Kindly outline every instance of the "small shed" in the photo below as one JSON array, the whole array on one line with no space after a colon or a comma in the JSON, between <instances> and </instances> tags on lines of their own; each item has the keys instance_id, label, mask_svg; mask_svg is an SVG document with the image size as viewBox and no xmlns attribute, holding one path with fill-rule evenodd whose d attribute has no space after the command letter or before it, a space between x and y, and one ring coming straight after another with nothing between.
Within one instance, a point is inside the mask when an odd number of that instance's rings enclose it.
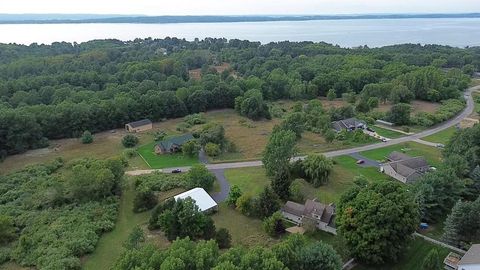
<instances>
[{"instance_id":1,"label":"small shed","mask_svg":"<svg viewBox=\"0 0 480 270\"><path fill-rule=\"evenodd\" d=\"M183 200L187 198L191 198L196 204L201 212L205 212L214 211L218 210L218 206L217 204L209 194L202 188L195 188L175 196L174 197L175 200Z\"/></svg>"},{"instance_id":2,"label":"small shed","mask_svg":"<svg viewBox=\"0 0 480 270\"><path fill-rule=\"evenodd\" d=\"M152 129L153 127L152 121L148 119L145 119L141 120L129 123L125 125L125 128L127 132L132 132L137 133L135 132L140 132Z\"/></svg>"}]
</instances>

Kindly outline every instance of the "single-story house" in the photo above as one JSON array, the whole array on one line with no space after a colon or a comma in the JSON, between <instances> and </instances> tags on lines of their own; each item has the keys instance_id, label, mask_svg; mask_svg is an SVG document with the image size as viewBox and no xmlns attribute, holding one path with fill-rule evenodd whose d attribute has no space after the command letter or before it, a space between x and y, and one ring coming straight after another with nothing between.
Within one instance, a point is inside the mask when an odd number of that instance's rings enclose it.
<instances>
[{"instance_id":1,"label":"single-story house","mask_svg":"<svg viewBox=\"0 0 480 270\"><path fill-rule=\"evenodd\" d=\"M217 211L218 209L218 205L208 193L202 188L195 188L175 196L174 197L175 200L183 200L187 198L191 198L195 203L198 207L201 212L206 212Z\"/></svg>"},{"instance_id":2,"label":"single-story house","mask_svg":"<svg viewBox=\"0 0 480 270\"><path fill-rule=\"evenodd\" d=\"M353 131L357 129L364 129L368 128L366 122L355 118L350 118L346 119L332 122L331 126L334 130L338 132L343 131L341 130Z\"/></svg>"},{"instance_id":3,"label":"single-story house","mask_svg":"<svg viewBox=\"0 0 480 270\"><path fill-rule=\"evenodd\" d=\"M317 228L324 231L334 234L336 234L335 221L335 217L336 213L334 204L327 205L316 201L317 200L307 200L304 205L290 201L287 201L281 210L283 217L289 221L299 226L303 224L306 220L313 221Z\"/></svg>"},{"instance_id":4,"label":"single-story house","mask_svg":"<svg viewBox=\"0 0 480 270\"><path fill-rule=\"evenodd\" d=\"M405 154L399 152L393 151L387 158L388 162L381 165L380 167L380 171L394 178L403 183L412 183L425 173L429 171L430 167L426 160L422 157L411 157Z\"/></svg>"},{"instance_id":5,"label":"single-story house","mask_svg":"<svg viewBox=\"0 0 480 270\"><path fill-rule=\"evenodd\" d=\"M448 270L480 270L480 244L473 244L470 248L463 256L452 252L444 259L444 268Z\"/></svg>"},{"instance_id":6,"label":"single-story house","mask_svg":"<svg viewBox=\"0 0 480 270\"><path fill-rule=\"evenodd\" d=\"M125 125L125 128L127 132L140 132L152 129L153 127L152 121L151 121L148 119L145 119L141 120L129 123Z\"/></svg>"},{"instance_id":7,"label":"single-story house","mask_svg":"<svg viewBox=\"0 0 480 270\"><path fill-rule=\"evenodd\" d=\"M170 138L162 141L156 144L154 148L155 153L158 154L173 153L181 151L181 149L182 145L189 141L194 139L193 135L191 134L183 134L185 135Z\"/></svg>"}]
</instances>

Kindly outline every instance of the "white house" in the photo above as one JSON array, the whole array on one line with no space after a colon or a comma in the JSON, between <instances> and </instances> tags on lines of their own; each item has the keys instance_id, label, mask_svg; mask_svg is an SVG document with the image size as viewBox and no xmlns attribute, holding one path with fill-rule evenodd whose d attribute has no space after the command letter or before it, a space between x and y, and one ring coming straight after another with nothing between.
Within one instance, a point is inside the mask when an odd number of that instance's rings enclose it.
<instances>
[{"instance_id":1,"label":"white house","mask_svg":"<svg viewBox=\"0 0 480 270\"><path fill-rule=\"evenodd\" d=\"M458 263L458 270L480 270L480 244L473 244L467 252L461 259Z\"/></svg>"},{"instance_id":2,"label":"white house","mask_svg":"<svg viewBox=\"0 0 480 270\"><path fill-rule=\"evenodd\" d=\"M183 200L187 198L190 198L195 201L196 205L198 206L200 211L205 212L210 211L214 211L218 210L218 205L203 188L195 188L175 196L174 197L175 200L179 200L179 199Z\"/></svg>"}]
</instances>

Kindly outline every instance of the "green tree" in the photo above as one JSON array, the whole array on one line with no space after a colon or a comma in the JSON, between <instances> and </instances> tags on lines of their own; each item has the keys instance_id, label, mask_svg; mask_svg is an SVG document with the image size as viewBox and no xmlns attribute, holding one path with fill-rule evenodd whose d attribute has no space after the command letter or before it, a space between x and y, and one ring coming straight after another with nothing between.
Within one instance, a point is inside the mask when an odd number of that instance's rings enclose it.
<instances>
[{"instance_id":1,"label":"green tree","mask_svg":"<svg viewBox=\"0 0 480 270\"><path fill-rule=\"evenodd\" d=\"M205 146L205 151L207 155L211 157L215 157L219 155L220 155L221 151L220 146L217 144L211 143L207 143Z\"/></svg>"},{"instance_id":2,"label":"green tree","mask_svg":"<svg viewBox=\"0 0 480 270\"><path fill-rule=\"evenodd\" d=\"M333 164L332 160L327 158L324 155L318 154L314 155L308 155L306 159L302 161L302 166L305 173L308 178L308 180L312 183L314 187L319 187L319 186L327 183L331 172L333 168Z\"/></svg>"},{"instance_id":3,"label":"green tree","mask_svg":"<svg viewBox=\"0 0 480 270\"><path fill-rule=\"evenodd\" d=\"M186 176L187 181L190 188L200 187L206 190L211 190L216 179L214 174L207 169L205 165L200 164L196 164L191 167Z\"/></svg>"},{"instance_id":4,"label":"green tree","mask_svg":"<svg viewBox=\"0 0 480 270\"><path fill-rule=\"evenodd\" d=\"M263 228L267 234L273 237L276 237L280 235L285 233L285 226L282 214L279 212L275 212L275 213L263 220Z\"/></svg>"},{"instance_id":5,"label":"green tree","mask_svg":"<svg viewBox=\"0 0 480 270\"><path fill-rule=\"evenodd\" d=\"M5 244L12 240L16 237L15 232L15 227L12 218L9 217L4 215L0 215L0 242L1 244Z\"/></svg>"},{"instance_id":6,"label":"green tree","mask_svg":"<svg viewBox=\"0 0 480 270\"><path fill-rule=\"evenodd\" d=\"M232 185L234 186L231 186L228 196L226 200L227 205L231 206L235 206L238 199L239 198L243 195L243 193L240 188L236 185Z\"/></svg>"},{"instance_id":7,"label":"green tree","mask_svg":"<svg viewBox=\"0 0 480 270\"><path fill-rule=\"evenodd\" d=\"M442 268L442 265L440 261L440 257L436 248L432 249L432 251L431 249L425 258L422 264L422 269L425 270L438 270Z\"/></svg>"},{"instance_id":8,"label":"green tree","mask_svg":"<svg viewBox=\"0 0 480 270\"><path fill-rule=\"evenodd\" d=\"M365 187L356 186L351 189L342 195L339 205L336 223L338 232L345 240L351 255L355 257L358 261L371 264L382 264L388 261L395 261L401 256L408 241L418 225L419 219L418 207L410 193L405 187L398 183L394 182L383 182L369 185Z\"/></svg>"},{"instance_id":9,"label":"green tree","mask_svg":"<svg viewBox=\"0 0 480 270\"><path fill-rule=\"evenodd\" d=\"M125 135L122 139L122 143L124 147L129 148L135 147L138 144L139 140L135 135L129 134L127 135Z\"/></svg>"},{"instance_id":10,"label":"green tree","mask_svg":"<svg viewBox=\"0 0 480 270\"><path fill-rule=\"evenodd\" d=\"M412 110L410 105L402 103L398 103L393 105L388 113L388 117L389 121L397 125L406 125L410 123L410 116L411 110Z\"/></svg>"},{"instance_id":11,"label":"green tree","mask_svg":"<svg viewBox=\"0 0 480 270\"><path fill-rule=\"evenodd\" d=\"M324 134L324 137L327 143L330 143L334 141L336 135L334 131L330 129L327 129Z\"/></svg>"},{"instance_id":12,"label":"green tree","mask_svg":"<svg viewBox=\"0 0 480 270\"><path fill-rule=\"evenodd\" d=\"M480 211L480 196L474 202L458 201L452 209L445 222L444 235L443 233L442 239L449 244L463 248L467 248L472 243L480 242L480 218L478 214Z\"/></svg>"},{"instance_id":13,"label":"green tree","mask_svg":"<svg viewBox=\"0 0 480 270\"><path fill-rule=\"evenodd\" d=\"M133 202L133 211L137 213L146 211L150 209L151 209L157 205L158 201L157 197L153 191L149 190L141 190L136 192Z\"/></svg>"},{"instance_id":14,"label":"green tree","mask_svg":"<svg viewBox=\"0 0 480 270\"><path fill-rule=\"evenodd\" d=\"M289 167L290 160L294 155L296 151L295 145L296 141L295 133L289 130L278 130L280 131L273 132L269 139L264 152L264 156L262 160L266 170L268 176L273 176L277 172L284 169Z\"/></svg>"},{"instance_id":15,"label":"green tree","mask_svg":"<svg viewBox=\"0 0 480 270\"><path fill-rule=\"evenodd\" d=\"M236 98L235 101L235 109L239 114L244 116L253 120L258 120L262 118L270 119L271 117L267 105L264 101L262 93L258 90L252 89L247 91L244 95Z\"/></svg>"},{"instance_id":16,"label":"green tree","mask_svg":"<svg viewBox=\"0 0 480 270\"><path fill-rule=\"evenodd\" d=\"M183 144L182 147L182 151L183 155L190 157L194 157L198 155L200 148L201 148L197 141L198 140L190 140Z\"/></svg>"},{"instance_id":17,"label":"green tree","mask_svg":"<svg viewBox=\"0 0 480 270\"><path fill-rule=\"evenodd\" d=\"M141 243L145 242L145 235L143 231L139 226L135 226L132 230L128 237L128 238L124 244L124 247L127 249L137 249L139 248Z\"/></svg>"},{"instance_id":18,"label":"green tree","mask_svg":"<svg viewBox=\"0 0 480 270\"><path fill-rule=\"evenodd\" d=\"M334 89L330 89L327 94L327 98L329 101L333 101L337 96L336 91Z\"/></svg>"},{"instance_id":19,"label":"green tree","mask_svg":"<svg viewBox=\"0 0 480 270\"><path fill-rule=\"evenodd\" d=\"M321 241L315 242L300 250L299 255L299 270L338 270L342 269L342 261L340 257L330 245L326 244Z\"/></svg>"},{"instance_id":20,"label":"green tree","mask_svg":"<svg viewBox=\"0 0 480 270\"><path fill-rule=\"evenodd\" d=\"M275 173L276 174L272 177L271 186L274 192L282 199L288 199L290 196L290 186L291 184L290 173L287 167Z\"/></svg>"},{"instance_id":21,"label":"green tree","mask_svg":"<svg viewBox=\"0 0 480 270\"><path fill-rule=\"evenodd\" d=\"M270 187L265 187L264 189L254 201L253 210L253 212L257 217L262 218L268 217L270 216L278 210L280 209L280 203L279 198L273 191Z\"/></svg>"},{"instance_id":22,"label":"green tree","mask_svg":"<svg viewBox=\"0 0 480 270\"><path fill-rule=\"evenodd\" d=\"M216 233L215 237L215 241L216 241L219 247L219 248L223 249L230 248L231 244L231 236L228 230L224 228L220 228Z\"/></svg>"},{"instance_id":23,"label":"green tree","mask_svg":"<svg viewBox=\"0 0 480 270\"><path fill-rule=\"evenodd\" d=\"M246 216L251 216L253 212L254 204L253 198L248 194L243 194L243 195L239 197L236 201L235 206L236 204L236 209Z\"/></svg>"},{"instance_id":24,"label":"green tree","mask_svg":"<svg viewBox=\"0 0 480 270\"><path fill-rule=\"evenodd\" d=\"M301 138L301 134L302 134L305 128L305 117L304 113L300 112L294 112L286 115L280 125L280 128L286 130L290 130L294 132L297 138Z\"/></svg>"},{"instance_id":25,"label":"green tree","mask_svg":"<svg viewBox=\"0 0 480 270\"><path fill-rule=\"evenodd\" d=\"M84 144L88 144L92 143L94 139L93 136L90 131L86 131L82 134L81 141Z\"/></svg>"}]
</instances>

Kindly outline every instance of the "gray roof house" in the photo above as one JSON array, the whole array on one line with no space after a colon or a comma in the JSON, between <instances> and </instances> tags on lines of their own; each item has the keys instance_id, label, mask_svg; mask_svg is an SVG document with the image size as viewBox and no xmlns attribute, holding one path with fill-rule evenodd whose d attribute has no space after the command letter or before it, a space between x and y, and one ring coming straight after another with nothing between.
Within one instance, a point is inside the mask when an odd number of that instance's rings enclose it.
<instances>
[{"instance_id":1,"label":"gray roof house","mask_svg":"<svg viewBox=\"0 0 480 270\"><path fill-rule=\"evenodd\" d=\"M339 132L343 130L352 131L359 128L360 129L365 129L367 126L366 122L355 118L350 118L346 119L332 122L331 126L335 131Z\"/></svg>"},{"instance_id":2,"label":"gray roof house","mask_svg":"<svg viewBox=\"0 0 480 270\"><path fill-rule=\"evenodd\" d=\"M287 201L281 210L283 217L288 220L298 225L302 225L306 219L313 221L318 229L334 234L336 234L335 221L335 205L331 204L327 205L316 201L317 200L307 200L305 204L301 204L291 201Z\"/></svg>"},{"instance_id":3,"label":"gray roof house","mask_svg":"<svg viewBox=\"0 0 480 270\"><path fill-rule=\"evenodd\" d=\"M458 263L458 270L476 270L480 269L480 244L473 244L467 252L461 259Z\"/></svg>"},{"instance_id":4,"label":"gray roof house","mask_svg":"<svg viewBox=\"0 0 480 270\"><path fill-rule=\"evenodd\" d=\"M393 151L387 158L388 162L381 165L380 170L386 174L398 180L403 183L411 183L417 180L422 175L430 170L430 167L426 160L422 157L411 157L405 154L399 152Z\"/></svg>"},{"instance_id":5,"label":"gray roof house","mask_svg":"<svg viewBox=\"0 0 480 270\"><path fill-rule=\"evenodd\" d=\"M194 139L193 135L191 134L186 134L179 136L170 138L162 141L156 144L154 149L156 154L172 153L180 151L183 144L189 141Z\"/></svg>"}]
</instances>

